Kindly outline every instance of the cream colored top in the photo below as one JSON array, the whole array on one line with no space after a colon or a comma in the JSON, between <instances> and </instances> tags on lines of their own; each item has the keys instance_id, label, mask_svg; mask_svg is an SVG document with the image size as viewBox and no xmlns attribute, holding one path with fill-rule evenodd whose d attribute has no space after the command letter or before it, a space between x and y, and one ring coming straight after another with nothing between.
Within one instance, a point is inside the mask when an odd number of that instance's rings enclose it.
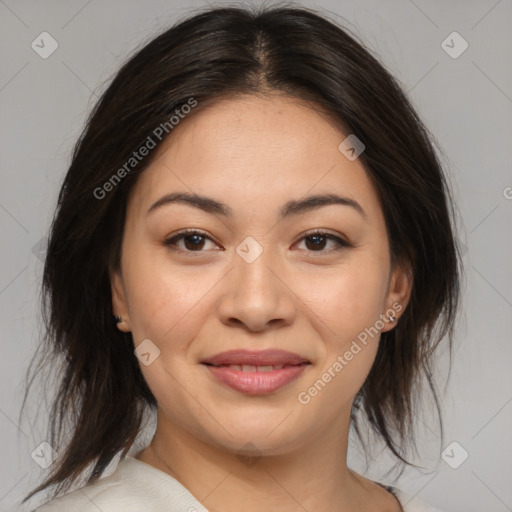
<instances>
[{"instance_id":1,"label":"cream colored top","mask_svg":"<svg viewBox=\"0 0 512 512\"><path fill-rule=\"evenodd\" d=\"M114 472L107 476L103 476L95 482L57 498L37 508L34 512L189 512L209 512L206 508L178 481L168 474L131 456L127 456L119 462ZM387 487L397 498L401 504L404 512L441 512L407 495L394 487Z\"/></svg>"}]
</instances>

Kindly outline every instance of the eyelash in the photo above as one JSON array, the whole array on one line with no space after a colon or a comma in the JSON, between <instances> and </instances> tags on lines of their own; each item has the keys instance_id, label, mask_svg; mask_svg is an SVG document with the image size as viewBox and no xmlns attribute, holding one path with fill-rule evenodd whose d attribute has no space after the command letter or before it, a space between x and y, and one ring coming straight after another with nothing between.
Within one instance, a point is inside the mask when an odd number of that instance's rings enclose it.
<instances>
[{"instance_id":1,"label":"eyelash","mask_svg":"<svg viewBox=\"0 0 512 512\"><path fill-rule=\"evenodd\" d=\"M314 236L321 236L329 240L336 242L337 246L335 249L314 251L309 251L307 252L320 253L328 253L334 251L339 251L344 249L353 247L353 245L347 241L341 238L324 231L318 230L312 230L305 232L299 240L299 242ZM182 239L186 236L197 235L213 241L205 232L195 229L187 229L179 232L164 241L164 245L181 252L190 253L196 253L206 252L201 250L197 251L193 251L175 248L176 242Z\"/></svg>"}]
</instances>

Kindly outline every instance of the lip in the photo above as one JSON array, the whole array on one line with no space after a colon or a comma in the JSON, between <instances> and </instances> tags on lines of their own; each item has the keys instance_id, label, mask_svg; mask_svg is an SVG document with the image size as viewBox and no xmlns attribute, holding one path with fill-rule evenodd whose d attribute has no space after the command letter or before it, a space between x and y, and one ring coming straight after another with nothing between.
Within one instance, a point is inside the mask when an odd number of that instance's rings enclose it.
<instances>
[{"instance_id":1,"label":"lip","mask_svg":"<svg viewBox=\"0 0 512 512\"><path fill-rule=\"evenodd\" d=\"M297 379L311 363L303 357L294 353L274 349L259 351L236 350L220 353L201 362L215 379L235 390L246 394L255 395L272 393L282 388ZM282 367L268 371L268 368L263 371L243 371L229 365L268 366Z\"/></svg>"},{"instance_id":2,"label":"lip","mask_svg":"<svg viewBox=\"0 0 512 512\"><path fill-rule=\"evenodd\" d=\"M277 349L269 349L260 351L238 350L232 350L220 353L201 361L204 364L209 364L214 366L227 365L254 365L258 366L271 365L298 365L302 363L309 363L309 360L295 353Z\"/></svg>"}]
</instances>

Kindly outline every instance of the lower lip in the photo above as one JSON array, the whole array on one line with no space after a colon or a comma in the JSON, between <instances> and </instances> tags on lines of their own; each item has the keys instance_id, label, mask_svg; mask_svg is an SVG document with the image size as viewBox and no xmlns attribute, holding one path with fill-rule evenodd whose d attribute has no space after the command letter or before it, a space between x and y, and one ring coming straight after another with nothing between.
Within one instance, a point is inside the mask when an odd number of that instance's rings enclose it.
<instances>
[{"instance_id":1,"label":"lower lip","mask_svg":"<svg viewBox=\"0 0 512 512\"><path fill-rule=\"evenodd\" d=\"M299 377L308 365L306 364L286 366L284 368L267 372L246 372L240 371L224 366L217 367L209 365L205 365L211 373L217 380L242 393L255 395L271 393L287 385Z\"/></svg>"}]
</instances>

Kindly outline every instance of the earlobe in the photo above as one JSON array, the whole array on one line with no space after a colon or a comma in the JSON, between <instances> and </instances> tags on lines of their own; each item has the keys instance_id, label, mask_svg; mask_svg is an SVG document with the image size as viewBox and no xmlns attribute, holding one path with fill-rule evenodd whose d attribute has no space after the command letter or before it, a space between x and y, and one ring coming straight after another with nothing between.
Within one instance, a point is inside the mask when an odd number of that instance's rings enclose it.
<instances>
[{"instance_id":1,"label":"earlobe","mask_svg":"<svg viewBox=\"0 0 512 512\"><path fill-rule=\"evenodd\" d=\"M128 312L124 289L120 275L118 271L111 273L111 284L112 306L114 314L113 320L116 324L117 328L123 332L130 332L130 329Z\"/></svg>"}]
</instances>

